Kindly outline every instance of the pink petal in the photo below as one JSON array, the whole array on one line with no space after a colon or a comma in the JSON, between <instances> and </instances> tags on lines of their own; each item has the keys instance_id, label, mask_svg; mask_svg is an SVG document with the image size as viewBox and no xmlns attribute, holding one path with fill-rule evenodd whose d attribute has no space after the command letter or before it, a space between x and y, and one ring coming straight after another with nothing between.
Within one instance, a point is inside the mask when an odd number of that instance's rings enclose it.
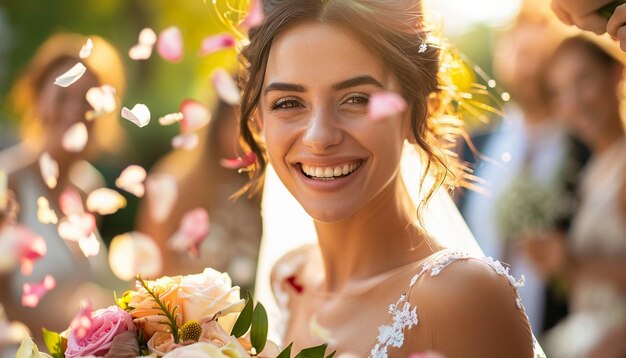
<instances>
[{"instance_id":1,"label":"pink petal","mask_svg":"<svg viewBox=\"0 0 626 358\"><path fill-rule=\"evenodd\" d=\"M66 188L61 194L59 198L59 205L61 210L65 216L69 216L75 214L84 214L84 209L82 199L80 195L77 190L70 188Z\"/></svg>"},{"instance_id":2,"label":"pink petal","mask_svg":"<svg viewBox=\"0 0 626 358\"><path fill-rule=\"evenodd\" d=\"M147 176L145 169L139 166L135 165L131 165L124 169L118 178L116 179L115 184L117 187L130 193L138 197L143 197L145 190L144 182Z\"/></svg>"},{"instance_id":3,"label":"pink petal","mask_svg":"<svg viewBox=\"0 0 626 358\"><path fill-rule=\"evenodd\" d=\"M68 129L65 133L62 139L62 145L65 150L72 153L77 153L82 151L85 147L87 143L88 139L88 134L86 125L82 122L77 122Z\"/></svg>"},{"instance_id":4,"label":"pink petal","mask_svg":"<svg viewBox=\"0 0 626 358\"><path fill-rule=\"evenodd\" d=\"M90 212L95 212L101 215L109 215L114 213L126 206L126 199L116 191L108 188L101 188L93 191L89 194L86 202L87 208Z\"/></svg>"},{"instance_id":5,"label":"pink petal","mask_svg":"<svg viewBox=\"0 0 626 358\"><path fill-rule=\"evenodd\" d=\"M114 112L117 106L116 89L110 85L104 85L97 87L93 87L89 89L86 95L86 98L89 104L93 107L93 111L88 112L87 120L90 120L105 114Z\"/></svg>"},{"instance_id":6,"label":"pink petal","mask_svg":"<svg viewBox=\"0 0 626 358\"><path fill-rule=\"evenodd\" d=\"M99 253L100 249L100 243L93 231L89 236L80 238L78 242L79 246L85 257L95 256Z\"/></svg>"},{"instance_id":7,"label":"pink petal","mask_svg":"<svg viewBox=\"0 0 626 358\"><path fill-rule=\"evenodd\" d=\"M165 59L171 62L178 62L182 59L183 55L183 42L182 35L178 27L172 26L162 31L159 35L157 45L157 50L160 55Z\"/></svg>"},{"instance_id":8,"label":"pink petal","mask_svg":"<svg viewBox=\"0 0 626 358\"><path fill-rule=\"evenodd\" d=\"M173 148L177 149L190 150L196 148L199 142L199 136L195 133L191 133L189 134L185 134L179 135L173 138L171 143Z\"/></svg>"},{"instance_id":9,"label":"pink petal","mask_svg":"<svg viewBox=\"0 0 626 358\"><path fill-rule=\"evenodd\" d=\"M141 128L145 126L150 122L150 118L151 114L147 106L143 104L137 104L130 110L124 106L121 113L122 117L132 122Z\"/></svg>"},{"instance_id":10,"label":"pink petal","mask_svg":"<svg viewBox=\"0 0 626 358\"><path fill-rule=\"evenodd\" d=\"M181 112L178 112L174 113L168 114L160 118L159 119L159 123L163 126L167 126L182 121L184 116Z\"/></svg>"},{"instance_id":11,"label":"pink petal","mask_svg":"<svg viewBox=\"0 0 626 358\"><path fill-rule=\"evenodd\" d=\"M154 277L160 275L162 268L162 255L160 249L153 239L146 235L139 232L132 232L116 236L112 241L109 248L109 265L116 276L121 279L126 281L131 280L139 274L143 277Z\"/></svg>"},{"instance_id":12,"label":"pink petal","mask_svg":"<svg viewBox=\"0 0 626 358\"><path fill-rule=\"evenodd\" d=\"M153 174L147 179L146 183L148 194L148 203L151 215L154 220L158 222L161 222L166 219L174 205L178 195L176 179L172 175L166 174Z\"/></svg>"},{"instance_id":13,"label":"pink petal","mask_svg":"<svg viewBox=\"0 0 626 358\"><path fill-rule=\"evenodd\" d=\"M90 213L85 213L83 214L72 214L62 219L57 228L57 231L60 237L65 240L78 242L82 239L86 238L93 234L96 227L96 223L95 216Z\"/></svg>"},{"instance_id":14,"label":"pink petal","mask_svg":"<svg viewBox=\"0 0 626 358\"><path fill-rule=\"evenodd\" d=\"M45 197L41 196L37 199L38 209L37 215L38 217L38 221L44 224L57 224L58 218L55 212L50 208L49 201Z\"/></svg>"},{"instance_id":15,"label":"pink petal","mask_svg":"<svg viewBox=\"0 0 626 358\"><path fill-rule=\"evenodd\" d=\"M9 204L8 183L8 176L5 170L0 169L0 211L5 211L7 208Z\"/></svg>"},{"instance_id":16,"label":"pink petal","mask_svg":"<svg viewBox=\"0 0 626 358\"><path fill-rule=\"evenodd\" d=\"M129 57L134 60L145 60L151 57L154 44L156 43L157 39L156 33L152 29L148 28L144 28L139 35L139 39L138 44L134 45L129 51Z\"/></svg>"},{"instance_id":17,"label":"pink petal","mask_svg":"<svg viewBox=\"0 0 626 358\"><path fill-rule=\"evenodd\" d=\"M47 252L47 247L45 241L42 237L35 234L27 228L23 227L23 229L29 231L22 233L20 241L23 246L20 259L21 263L21 271L23 275L29 275L32 273L34 262L45 256Z\"/></svg>"},{"instance_id":18,"label":"pink petal","mask_svg":"<svg viewBox=\"0 0 626 358\"><path fill-rule=\"evenodd\" d=\"M220 68L213 73L212 80L213 85L216 90L218 95L222 100L231 105L238 105L241 100L241 96L240 91L230 74L228 74L225 70Z\"/></svg>"},{"instance_id":19,"label":"pink petal","mask_svg":"<svg viewBox=\"0 0 626 358\"><path fill-rule=\"evenodd\" d=\"M89 57L90 56L93 49L93 41L90 39L92 38L88 38L86 42L82 47L80 51L79 56L81 59L85 59Z\"/></svg>"},{"instance_id":20,"label":"pink petal","mask_svg":"<svg viewBox=\"0 0 626 358\"><path fill-rule=\"evenodd\" d=\"M59 174L59 170L58 163L52 158L48 152L44 152L40 157L39 162L41 173L45 183L50 189L54 189L57 184Z\"/></svg>"},{"instance_id":21,"label":"pink petal","mask_svg":"<svg viewBox=\"0 0 626 358\"><path fill-rule=\"evenodd\" d=\"M90 302L83 302L79 311L70 324L71 334L75 336L79 341L86 337L88 332L92 325L93 320L92 317L92 308Z\"/></svg>"},{"instance_id":22,"label":"pink petal","mask_svg":"<svg viewBox=\"0 0 626 358\"><path fill-rule=\"evenodd\" d=\"M244 157L240 157L232 159L223 159L219 162L223 167L231 169L243 169L248 167L256 163L257 158L255 152L248 152Z\"/></svg>"},{"instance_id":23,"label":"pink petal","mask_svg":"<svg viewBox=\"0 0 626 358\"><path fill-rule=\"evenodd\" d=\"M200 52L201 56L206 56L215 52L225 49L234 47L236 43L235 38L231 35L226 33L224 34L220 34L207 37L203 39Z\"/></svg>"},{"instance_id":24,"label":"pink petal","mask_svg":"<svg viewBox=\"0 0 626 358\"><path fill-rule=\"evenodd\" d=\"M86 67L81 63L79 62L63 74L56 78L54 84L63 87L67 87L77 81L83 76L86 71Z\"/></svg>"},{"instance_id":25,"label":"pink petal","mask_svg":"<svg viewBox=\"0 0 626 358\"><path fill-rule=\"evenodd\" d=\"M181 103L180 111L183 115L183 118L181 122L181 133L189 133L197 130L205 126L209 123L211 118L211 114L205 106L201 103L195 100L191 99L187 99Z\"/></svg>"},{"instance_id":26,"label":"pink petal","mask_svg":"<svg viewBox=\"0 0 626 358\"><path fill-rule=\"evenodd\" d=\"M41 299L45 294L56 286L56 282L54 278L50 275L46 275L43 281L36 283L24 283L23 287L22 300L22 305L26 307L36 307Z\"/></svg>"},{"instance_id":27,"label":"pink petal","mask_svg":"<svg viewBox=\"0 0 626 358\"><path fill-rule=\"evenodd\" d=\"M200 245L208 236L210 227L208 214L205 208L197 208L188 212L183 216L179 230L168 240L167 244L169 248L177 252L187 252L193 257L197 257Z\"/></svg>"},{"instance_id":28,"label":"pink petal","mask_svg":"<svg viewBox=\"0 0 626 358\"><path fill-rule=\"evenodd\" d=\"M263 23L265 16L263 9L261 0L252 0L250 7L249 13L247 17L242 24L244 28L249 29L257 27Z\"/></svg>"},{"instance_id":29,"label":"pink petal","mask_svg":"<svg viewBox=\"0 0 626 358\"><path fill-rule=\"evenodd\" d=\"M407 104L403 97L396 93L392 92L380 92L372 95L369 102L368 109L368 115L369 119L374 121L384 119L401 113L405 111L407 107Z\"/></svg>"}]
</instances>

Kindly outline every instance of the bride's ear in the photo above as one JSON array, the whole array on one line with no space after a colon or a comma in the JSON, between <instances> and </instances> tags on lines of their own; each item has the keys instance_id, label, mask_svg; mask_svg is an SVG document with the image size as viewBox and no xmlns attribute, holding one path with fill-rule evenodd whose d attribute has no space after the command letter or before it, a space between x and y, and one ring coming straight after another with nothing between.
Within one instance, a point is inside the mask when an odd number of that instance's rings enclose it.
<instances>
[{"instance_id":1,"label":"bride's ear","mask_svg":"<svg viewBox=\"0 0 626 358\"><path fill-rule=\"evenodd\" d=\"M255 128L255 129L258 134L262 139L264 141L265 137L264 128L264 121L262 115L258 109L253 113L252 120L254 124Z\"/></svg>"}]
</instances>

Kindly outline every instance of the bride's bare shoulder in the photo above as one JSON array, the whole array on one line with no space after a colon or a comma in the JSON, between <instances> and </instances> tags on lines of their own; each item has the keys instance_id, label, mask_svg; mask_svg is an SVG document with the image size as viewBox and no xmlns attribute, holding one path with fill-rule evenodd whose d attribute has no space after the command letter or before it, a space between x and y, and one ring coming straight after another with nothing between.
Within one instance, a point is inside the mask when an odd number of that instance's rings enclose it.
<instances>
[{"instance_id":1,"label":"bride's bare shoulder","mask_svg":"<svg viewBox=\"0 0 626 358\"><path fill-rule=\"evenodd\" d=\"M315 245L305 245L288 252L276 261L272 268L270 279L273 287L277 283L281 283L292 278L292 276L295 281L295 277L300 276L308 260L309 260L315 249Z\"/></svg>"}]
</instances>

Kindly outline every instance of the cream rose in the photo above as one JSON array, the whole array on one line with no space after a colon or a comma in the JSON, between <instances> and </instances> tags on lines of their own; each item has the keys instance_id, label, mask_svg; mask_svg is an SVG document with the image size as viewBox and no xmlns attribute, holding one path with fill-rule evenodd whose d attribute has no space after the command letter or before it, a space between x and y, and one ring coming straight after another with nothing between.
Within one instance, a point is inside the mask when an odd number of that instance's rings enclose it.
<instances>
[{"instance_id":1,"label":"cream rose","mask_svg":"<svg viewBox=\"0 0 626 358\"><path fill-rule=\"evenodd\" d=\"M219 321L221 326L226 332L230 332L236 320L237 314L241 312L245 305L245 300L240 299L239 288L238 286L233 287L230 277L227 273L222 273L210 268L206 268L202 274L184 276L181 280L179 297L183 300L183 313L184 321L196 320L200 322L207 318L213 318L220 317Z\"/></svg>"},{"instance_id":2,"label":"cream rose","mask_svg":"<svg viewBox=\"0 0 626 358\"><path fill-rule=\"evenodd\" d=\"M236 351L232 351L230 347L218 347L212 344L204 342L199 342L173 350L164 356L164 358L244 358L240 355Z\"/></svg>"},{"instance_id":3,"label":"cream rose","mask_svg":"<svg viewBox=\"0 0 626 358\"><path fill-rule=\"evenodd\" d=\"M17 358L51 358L51 356L45 353L39 351L37 346L30 337L23 338L23 340L15 356Z\"/></svg>"}]
</instances>

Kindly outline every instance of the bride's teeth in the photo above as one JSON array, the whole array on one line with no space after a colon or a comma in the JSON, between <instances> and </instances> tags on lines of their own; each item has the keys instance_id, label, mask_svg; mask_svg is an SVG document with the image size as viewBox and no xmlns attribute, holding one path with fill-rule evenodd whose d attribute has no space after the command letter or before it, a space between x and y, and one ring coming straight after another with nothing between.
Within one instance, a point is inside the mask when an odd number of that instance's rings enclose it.
<instances>
[{"instance_id":1,"label":"bride's teeth","mask_svg":"<svg viewBox=\"0 0 626 358\"><path fill-rule=\"evenodd\" d=\"M315 176L318 177L324 177L324 171L323 169L318 167L318 168L315 169Z\"/></svg>"},{"instance_id":2,"label":"bride's teeth","mask_svg":"<svg viewBox=\"0 0 626 358\"><path fill-rule=\"evenodd\" d=\"M334 171L332 168L325 168L324 173L324 177L330 178L333 177Z\"/></svg>"},{"instance_id":3,"label":"bride's teeth","mask_svg":"<svg viewBox=\"0 0 626 358\"><path fill-rule=\"evenodd\" d=\"M332 179L336 177L347 175L355 171L358 167L360 163L353 163L351 164L345 164L342 166L320 168L322 167L315 167L307 165L302 164L301 167L302 171L307 175L311 177L328 179Z\"/></svg>"},{"instance_id":4,"label":"bride's teeth","mask_svg":"<svg viewBox=\"0 0 626 358\"><path fill-rule=\"evenodd\" d=\"M333 175L336 176L341 176L342 174L342 169L338 167L336 167L335 169L334 167L334 171Z\"/></svg>"}]
</instances>

